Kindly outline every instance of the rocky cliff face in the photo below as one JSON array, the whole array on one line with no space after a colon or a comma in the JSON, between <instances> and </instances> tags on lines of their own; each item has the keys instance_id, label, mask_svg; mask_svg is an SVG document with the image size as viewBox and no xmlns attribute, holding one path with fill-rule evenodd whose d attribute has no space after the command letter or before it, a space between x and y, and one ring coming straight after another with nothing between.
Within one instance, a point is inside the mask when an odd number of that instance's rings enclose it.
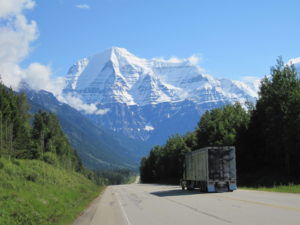
<instances>
[{"instance_id":1,"label":"rocky cliff face","mask_svg":"<svg viewBox=\"0 0 300 225\"><path fill-rule=\"evenodd\" d=\"M98 109L105 109L105 113L88 115L95 123L115 131L122 133L131 138L146 141L152 144L163 143L168 136L178 133L184 133L194 129L202 113L208 110L238 101L243 104L247 101L254 101L257 96L258 84L251 82L243 82L224 79L217 79L212 76L203 73L200 68L188 59L184 60L142 59L135 56L122 48L113 47L105 52L77 61L70 69L66 77L67 85L64 92L79 97L84 103L95 104Z\"/></svg>"}]
</instances>

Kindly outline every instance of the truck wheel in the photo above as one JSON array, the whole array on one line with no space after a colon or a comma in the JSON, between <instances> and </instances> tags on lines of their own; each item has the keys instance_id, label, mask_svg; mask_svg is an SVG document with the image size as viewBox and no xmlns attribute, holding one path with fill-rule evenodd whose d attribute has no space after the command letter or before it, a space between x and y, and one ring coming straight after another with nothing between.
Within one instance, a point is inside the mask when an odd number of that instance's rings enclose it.
<instances>
[{"instance_id":1,"label":"truck wheel","mask_svg":"<svg viewBox=\"0 0 300 225\"><path fill-rule=\"evenodd\" d=\"M183 191L184 189L185 191L185 186L184 185L181 186Z\"/></svg>"},{"instance_id":2,"label":"truck wheel","mask_svg":"<svg viewBox=\"0 0 300 225\"><path fill-rule=\"evenodd\" d=\"M228 192L232 192L234 191L230 189L229 184L228 186Z\"/></svg>"}]
</instances>

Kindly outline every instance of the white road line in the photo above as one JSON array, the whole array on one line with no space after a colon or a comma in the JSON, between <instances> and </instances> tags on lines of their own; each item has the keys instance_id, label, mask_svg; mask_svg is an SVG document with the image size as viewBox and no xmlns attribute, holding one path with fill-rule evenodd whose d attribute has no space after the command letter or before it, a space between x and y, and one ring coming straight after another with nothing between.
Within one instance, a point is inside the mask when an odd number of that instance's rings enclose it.
<instances>
[{"instance_id":1,"label":"white road line","mask_svg":"<svg viewBox=\"0 0 300 225\"><path fill-rule=\"evenodd\" d=\"M124 217L125 217L125 219L128 225L132 225L131 224L127 215L124 209L124 208L121 203L119 198L118 197L119 195L116 191L115 194L116 198L118 202L118 204L119 204Z\"/></svg>"}]
</instances>

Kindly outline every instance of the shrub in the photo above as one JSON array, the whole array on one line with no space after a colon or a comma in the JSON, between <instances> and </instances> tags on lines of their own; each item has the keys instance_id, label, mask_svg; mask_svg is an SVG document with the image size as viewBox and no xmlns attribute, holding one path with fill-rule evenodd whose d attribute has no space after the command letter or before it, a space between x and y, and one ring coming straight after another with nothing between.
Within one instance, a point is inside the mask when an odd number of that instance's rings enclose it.
<instances>
[{"instance_id":1,"label":"shrub","mask_svg":"<svg viewBox=\"0 0 300 225\"><path fill-rule=\"evenodd\" d=\"M55 166L59 164L59 162L56 155L55 154L50 152L46 152L43 156L43 158L42 158L44 162L49 163L47 164L55 165Z\"/></svg>"}]
</instances>

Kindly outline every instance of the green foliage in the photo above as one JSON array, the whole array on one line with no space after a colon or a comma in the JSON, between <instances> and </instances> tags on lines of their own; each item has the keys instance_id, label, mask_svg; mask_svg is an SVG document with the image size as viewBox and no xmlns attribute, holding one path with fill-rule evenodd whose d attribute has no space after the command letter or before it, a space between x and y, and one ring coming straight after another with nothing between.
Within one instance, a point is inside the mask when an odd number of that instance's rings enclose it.
<instances>
[{"instance_id":1,"label":"green foliage","mask_svg":"<svg viewBox=\"0 0 300 225\"><path fill-rule=\"evenodd\" d=\"M33 122L32 137L34 143L36 147L36 156L44 158L44 154L51 153L55 155L59 161L61 166L66 167L64 168L79 171L82 169L82 166L79 159L77 155L72 148L67 138L64 134L61 128L57 117L53 113L39 111L35 114ZM52 154L47 154L48 158Z\"/></svg>"},{"instance_id":2,"label":"green foliage","mask_svg":"<svg viewBox=\"0 0 300 225\"><path fill-rule=\"evenodd\" d=\"M239 131L246 130L250 119L250 114L237 103L233 105L227 105L222 108L212 110L207 112L202 116L197 129L193 132L191 132L182 137L182 136L177 135L169 139L164 146L155 146L150 152L149 156L145 157L141 160L140 173L142 182L164 182L177 183L182 176L183 166L184 154L202 147L209 146L235 145Z\"/></svg>"},{"instance_id":3,"label":"green foliage","mask_svg":"<svg viewBox=\"0 0 300 225\"><path fill-rule=\"evenodd\" d=\"M186 143L184 138L179 135L176 135L168 139L167 143L163 146L156 146L150 151L150 155L148 157L144 157L141 162L140 170L141 178L142 182L178 182L178 180L182 175L183 170L182 166L184 157L184 154L190 151L190 149Z\"/></svg>"},{"instance_id":4,"label":"green foliage","mask_svg":"<svg viewBox=\"0 0 300 225\"><path fill-rule=\"evenodd\" d=\"M111 185L116 185L129 183L132 181L132 177L136 177L136 173L133 171L129 169L114 169L116 170L111 170L97 171L96 174L99 177L106 179L106 183L104 184Z\"/></svg>"},{"instance_id":5,"label":"green foliage","mask_svg":"<svg viewBox=\"0 0 300 225\"><path fill-rule=\"evenodd\" d=\"M254 170L258 170L271 171L277 174L283 174L286 180L300 180L300 163L299 165L300 154L300 80L295 70L294 66L285 65L280 57L277 61L277 65L271 68L271 76L265 77L262 81L256 108L252 112L251 119L248 130L242 134L239 143L241 159L244 163L239 165L242 172L247 171L251 165L255 165Z\"/></svg>"},{"instance_id":6,"label":"green foliage","mask_svg":"<svg viewBox=\"0 0 300 225\"><path fill-rule=\"evenodd\" d=\"M165 146L157 146L153 148L148 156L142 159L140 168L141 178L142 182L156 182L161 181L166 182L171 179L179 180L182 163L183 152L207 146L218 146L235 145L237 150L238 181L243 184L258 185L270 185L293 182L300 182L300 79L295 70L294 65L285 65L280 57L277 61L277 65L271 68L271 75L262 80L259 97L255 105L248 103L248 110L246 110L238 103L209 111L203 114L196 130L182 137L177 136L174 140L172 138L168 140ZM176 146L181 146L177 149L172 143L182 143ZM181 137L183 142L179 141Z\"/></svg>"},{"instance_id":7,"label":"green foliage","mask_svg":"<svg viewBox=\"0 0 300 225\"><path fill-rule=\"evenodd\" d=\"M67 138L61 128L58 118L52 113L39 111L35 114L31 125L28 105L25 94L17 94L0 83L0 224L21 225L29 225L38 224L40 225L69 224L89 202L99 194L97 185L108 185L113 179L105 178L99 173L83 168L80 160L77 154L71 146ZM132 173L125 171L118 171L118 181L114 177L114 182L119 184L128 181Z\"/></svg>"},{"instance_id":8,"label":"green foliage","mask_svg":"<svg viewBox=\"0 0 300 225\"><path fill-rule=\"evenodd\" d=\"M197 149L198 147L198 143L197 136L196 132L191 132L187 133L184 137L183 135L184 141L186 143L187 147L191 149L192 151Z\"/></svg>"},{"instance_id":9,"label":"green foliage","mask_svg":"<svg viewBox=\"0 0 300 225\"><path fill-rule=\"evenodd\" d=\"M0 158L0 164L3 165L0 169L0 224L19 225L43 225L70 224L87 205L87 204L99 194L100 188L81 174L71 171L64 170L53 166L38 160L24 160L16 159L12 161L4 158Z\"/></svg>"},{"instance_id":10,"label":"green foliage","mask_svg":"<svg viewBox=\"0 0 300 225\"><path fill-rule=\"evenodd\" d=\"M58 160L57 155L51 152L47 152L43 154L42 160L47 163L52 165L57 166L59 165L59 161Z\"/></svg>"},{"instance_id":11,"label":"green foliage","mask_svg":"<svg viewBox=\"0 0 300 225\"><path fill-rule=\"evenodd\" d=\"M10 89L6 87L0 83L0 156L4 155L21 158L23 157L27 157L27 149L30 148L31 143L30 134L30 125L29 121L30 115L28 111L29 108L27 104L25 94L17 95Z\"/></svg>"},{"instance_id":12,"label":"green foliage","mask_svg":"<svg viewBox=\"0 0 300 225\"><path fill-rule=\"evenodd\" d=\"M270 187L263 187L265 186L257 187L239 187L239 189L252 190L262 191L275 192L279 192L300 194L300 185L288 184L290 185L281 185Z\"/></svg>"},{"instance_id":13,"label":"green foliage","mask_svg":"<svg viewBox=\"0 0 300 225\"><path fill-rule=\"evenodd\" d=\"M4 156L10 158L35 159L40 159L54 165L77 171L82 171L83 169L82 165L76 153L72 148L67 138L61 128L58 119L54 114L40 111L35 114L33 120L33 125L30 124L29 106L25 94L16 94L10 89L1 84L0 85L0 156Z\"/></svg>"},{"instance_id":14,"label":"green foliage","mask_svg":"<svg viewBox=\"0 0 300 225\"><path fill-rule=\"evenodd\" d=\"M197 128L196 132L198 140L198 148L209 146L226 146L235 145L236 140L238 132L247 128L250 117L249 113L245 110L242 107L239 103L232 105L227 105L222 108L219 108L208 111L202 116Z\"/></svg>"}]
</instances>

